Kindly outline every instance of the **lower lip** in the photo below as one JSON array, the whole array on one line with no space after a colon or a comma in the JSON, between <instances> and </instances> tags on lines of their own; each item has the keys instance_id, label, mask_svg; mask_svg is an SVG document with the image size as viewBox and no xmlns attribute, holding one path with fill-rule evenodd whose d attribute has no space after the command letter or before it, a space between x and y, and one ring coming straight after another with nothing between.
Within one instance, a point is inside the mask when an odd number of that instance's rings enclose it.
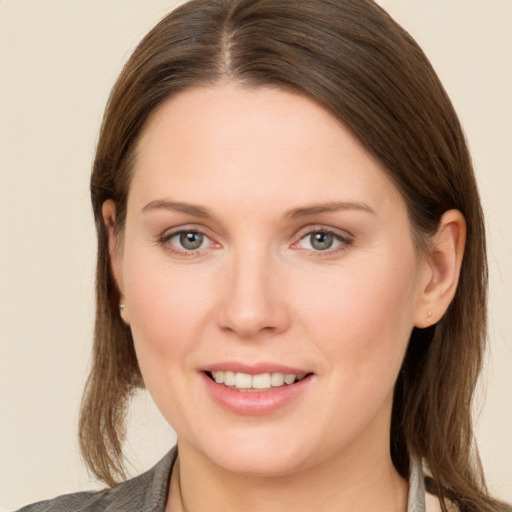
<instances>
[{"instance_id":1,"label":"lower lip","mask_svg":"<svg viewBox=\"0 0 512 512\"><path fill-rule=\"evenodd\" d=\"M242 415L257 416L271 413L280 409L291 402L304 392L312 381L313 375L309 375L300 381L290 385L286 385L261 391L238 391L217 383L202 371L201 375L210 394L214 401L225 408L231 411Z\"/></svg>"}]
</instances>

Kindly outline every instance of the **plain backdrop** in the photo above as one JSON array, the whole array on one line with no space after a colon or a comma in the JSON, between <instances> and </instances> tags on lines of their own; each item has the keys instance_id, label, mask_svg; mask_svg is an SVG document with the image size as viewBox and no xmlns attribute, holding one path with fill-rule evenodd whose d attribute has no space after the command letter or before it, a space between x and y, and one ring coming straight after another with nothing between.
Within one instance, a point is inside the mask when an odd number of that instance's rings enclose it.
<instances>
[{"instance_id":1,"label":"plain backdrop","mask_svg":"<svg viewBox=\"0 0 512 512\"><path fill-rule=\"evenodd\" d=\"M104 105L117 74L140 38L179 1L159 0L0 0L0 425L0 508L11 509L32 501L99 485L89 478L79 458L76 437L77 411L89 361L93 322L95 238L88 192L89 171ZM478 440L490 487L497 496L512 502L512 243L512 0L381 0L381 4L416 38L434 64L460 115L472 152L487 218L491 287L490 310L490 351L476 406ZM130 413L128 451L133 475L150 466L170 448L176 438L144 393L139 394Z\"/></svg>"}]
</instances>

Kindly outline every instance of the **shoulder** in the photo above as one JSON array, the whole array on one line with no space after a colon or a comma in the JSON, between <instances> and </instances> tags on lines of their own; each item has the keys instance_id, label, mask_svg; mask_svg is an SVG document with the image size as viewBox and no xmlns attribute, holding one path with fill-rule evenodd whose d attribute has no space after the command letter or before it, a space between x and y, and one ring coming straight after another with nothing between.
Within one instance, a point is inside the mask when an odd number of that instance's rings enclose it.
<instances>
[{"instance_id":1,"label":"shoulder","mask_svg":"<svg viewBox=\"0 0 512 512\"><path fill-rule=\"evenodd\" d=\"M110 501L108 495L114 490L105 490L96 492L81 492L63 495L56 497L56 498L35 503L23 507L17 511L20 512L63 512L72 510L75 511L85 511L92 510L99 505L106 504Z\"/></svg>"},{"instance_id":2,"label":"shoulder","mask_svg":"<svg viewBox=\"0 0 512 512\"><path fill-rule=\"evenodd\" d=\"M168 488L169 477L177 454L176 448L172 449L161 461L148 471L113 488L95 492L81 492L63 495L53 499L28 505L18 510L18 512L115 512L160 512L164 511Z\"/></svg>"}]
</instances>

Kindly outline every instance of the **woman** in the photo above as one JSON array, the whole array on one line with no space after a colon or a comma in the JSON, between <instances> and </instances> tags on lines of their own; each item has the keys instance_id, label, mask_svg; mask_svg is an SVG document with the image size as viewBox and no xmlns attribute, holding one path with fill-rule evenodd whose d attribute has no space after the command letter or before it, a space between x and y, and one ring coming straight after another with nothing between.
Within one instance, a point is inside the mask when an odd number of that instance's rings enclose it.
<instances>
[{"instance_id":1,"label":"woman","mask_svg":"<svg viewBox=\"0 0 512 512\"><path fill-rule=\"evenodd\" d=\"M433 70L415 42L371 1L193 0L169 15L140 43L117 82L106 110L90 184L99 238L96 330L93 365L83 402L80 426L81 449L91 470L111 487L123 479L122 450L124 407L133 390L144 385L178 435L178 447L150 472L102 493L70 495L26 510L383 510L430 510L499 510L499 504L488 496L474 448L469 405L481 364L485 330L486 273L483 219L466 144L455 113ZM425 494L422 465L430 475Z\"/></svg>"}]
</instances>

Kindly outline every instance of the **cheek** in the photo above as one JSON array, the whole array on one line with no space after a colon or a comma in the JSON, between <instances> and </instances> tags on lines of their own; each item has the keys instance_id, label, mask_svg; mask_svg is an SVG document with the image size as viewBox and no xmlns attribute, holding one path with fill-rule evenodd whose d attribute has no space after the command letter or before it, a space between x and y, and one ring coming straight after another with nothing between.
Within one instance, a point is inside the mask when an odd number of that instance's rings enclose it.
<instances>
[{"instance_id":1,"label":"cheek","mask_svg":"<svg viewBox=\"0 0 512 512\"><path fill-rule=\"evenodd\" d=\"M401 365L412 329L417 286L417 269L415 256L397 258L395 253L364 265L351 267L350 271L338 273L327 293L319 290L312 296L313 287L309 287L310 293L302 295L308 299L304 306L304 318L316 319L310 326L309 336L316 340L318 350L322 352L330 363L329 372L344 381L344 387L354 391L351 396L361 399L368 388L375 389L382 385L382 391L391 390Z\"/></svg>"},{"instance_id":2,"label":"cheek","mask_svg":"<svg viewBox=\"0 0 512 512\"><path fill-rule=\"evenodd\" d=\"M192 350L200 332L204 325L205 311L209 306L211 294L209 290L211 281L202 274L193 276L186 266L169 266L163 258L154 256L154 248L146 250L137 247L130 251L126 251L126 257L123 263L125 278L125 293L129 309L129 319L137 353L142 370L145 365L161 365L164 360L169 367L186 363L187 354Z\"/></svg>"},{"instance_id":3,"label":"cheek","mask_svg":"<svg viewBox=\"0 0 512 512\"><path fill-rule=\"evenodd\" d=\"M126 274L129 278L125 282L125 290L130 316L129 320L139 365L146 387L160 411L175 428L180 425L180 418L187 418L189 414L189 406L195 373L189 371L194 365L194 355L198 348L205 325L206 310L208 306L208 288L205 284L204 276L198 281L192 279L183 269L170 267L143 254L132 251L124 263Z\"/></svg>"}]
</instances>

